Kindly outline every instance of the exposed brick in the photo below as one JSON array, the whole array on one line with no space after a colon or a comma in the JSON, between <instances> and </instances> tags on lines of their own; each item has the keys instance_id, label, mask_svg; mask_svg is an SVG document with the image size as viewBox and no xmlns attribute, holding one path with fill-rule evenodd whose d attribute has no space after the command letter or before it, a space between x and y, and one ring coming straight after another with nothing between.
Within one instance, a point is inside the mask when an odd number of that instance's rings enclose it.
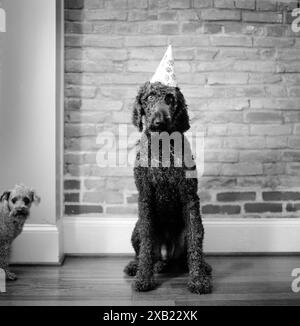
<instances>
[{"instance_id":1,"label":"exposed brick","mask_svg":"<svg viewBox=\"0 0 300 326\"><path fill-rule=\"evenodd\" d=\"M246 11L242 13L242 20L246 22L265 23L282 23L283 19L283 17L281 13L265 12L251 12Z\"/></svg>"},{"instance_id":2,"label":"exposed brick","mask_svg":"<svg viewBox=\"0 0 300 326\"><path fill-rule=\"evenodd\" d=\"M92 136L96 135L96 129L94 125L70 124L65 124L65 137L68 138L86 136Z\"/></svg>"},{"instance_id":3,"label":"exposed brick","mask_svg":"<svg viewBox=\"0 0 300 326\"><path fill-rule=\"evenodd\" d=\"M137 203L138 201L138 194L131 194L129 197L128 195L126 199L128 204L130 204Z\"/></svg>"},{"instance_id":4,"label":"exposed brick","mask_svg":"<svg viewBox=\"0 0 300 326\"><path fill-rule=\"evenodd\" d=\"M277 1L267 0L260 0L256 1L256 9L262 11L276 11L277 9Z\"/></svg>"},{"instance_id":5,"label":"exposed brick","mask_svg":"<svg viewBox=\"0 0 300 326\"><path fill-rule=\"evenodd\" d=\"M73 22L66 22L65 27L66 34L67 33L81 34L92 33L93 31L93 26L91 23Z\"/></svg>"},{"instance_id":6,"label":"exposed brick","mask_svg":"<svg viewBox=\"0 0 300 326\"><path fill-rule=\"evenodd\" d=\"M266 163L268 164L263 164L263 171L264 175L281 175L285 174L286 170L285 168L285 164L283 163Z\"/></svg>"},{"instance_id":7,"label":"exposed brick","mask_svg":"<svg viewBox=\"0 0 300 326\"><path fill-rule=\"evenodd\" d=\"M300 204L287 204L286 209L288 212L295 212L300 211Z\"/></svg>"},{"instance_id":8,"label":"exposed brick","mask_svg":"<svg viewBox=\"0 0 300 326\"><path fill-rule=\"evenodd\" d=\"M85 17L88 21L101 20L119 20L123 21L127 19L127 12L124 10L107 10L102 9L98 10L90 10L85 12Z\"/></svg>"},{"instance_id":9,"label":"exposed brick","mask_svg":"<svg viewBox=\"0 0 300 326\"><path fill-rule=\"evenodd\" d=\"M282 81L282 77L278 74L271 74L265 73L261 74L257 73L250 73L249 76L249 84L271 84L278 83Z\"/></svg>"},{"instance_id":10,"label":"exposed brick","mask_svg":"<svg viewBox=\"0 0 300 326\"><path fill-rule=\"evenodd\" d=\"M300 200L300 192L296 192L286 191L285 192L279 191L273 191L271 192L263 192L263 200L268 201L293 201Z\"/></svg>"},{"instance_id":11,"label":"exposed brick","mask_svg":"<svg viewBox=\"0 0 300 326\"><path fill-rule=\"evenodd\" d=\"M263 125L253 125L250 127L250 131L251 135L286 135L291 134L292 130L292 126L290 125L265 125L261 124Z\"/></svg>"},{"instance_id":12,"label":"exposed brick","mask_svg":"<svg viewBox=\"0 0 300 326\"><path fill-rule=\"evenodd\" d=\"M127 8L127 0L104 0L104 4L106 8L111 8L116 9L125 8L123 9Z\"/></svg>"},{"instance_id":13,"label":"exposed brick","mask_svg":"<svg viewBox=\"0 0 300 326\"><path fill-rule=\"evenodd\" d=\"M209 164L205 164L204 169L204 176L211 176L220 175L222 165L217 163L207 163Z\"/></svg>"},{"instance_id":14,"label":"exposed brick","mask_svg":"<svg viewBox=\"0 0 300 326\"><path fill-rule=\"evenodd\" d=\"M213 0L192 0L193 2L193 7L196 8L205 8L212 7L213 5Z\"/></svg>"},{"instance_id":15,"label":"exposed brick","mask_svg":"<svg viewBox=\"0 0 300 326\"><path fill-rule=\"evenodd\" d=\"M84 0L65 0L64 3L65 10L66 9L82 9L84 4Z\"/></svg>"},{"instance_id":16,"label":"exposed brick","mask_svg":"<svg viewBox=\"0 0 300 326\"><path fill-rule=\"evenodd\" d=\"M287 49L279 49L277 55L277 59L287 61L300 60L300 53L299 49L293 49L289 48Z\"/></svg>"},{"instance_id":17,"label":"exposed brick","mask_svg":"<svg viewBox=\"0 0 300 326\"><path fill-rule=\"evenodd\" d=\"M79 10L76 9L72 10L66 10L65 13L65 20L68 21L82 21L84 18L84 14L82 10Z\"/></svg>"},{"instance_id":18,"label":"exposed brick","mask_svg":"<svg viewBox=\"0 0 300 326\"><path fill-rule=\"evenodd\" d=\"M296 163L294 162L292 163L287 163L287 167L286 165L287 170L287 174L290 175L296 176L300 176L300 163Z\"/></svg>"},{"instance_id":19,"label":"exposed brick","mask_svg":"<svg viewBox=\"0 0 300 326\"><path fill-rule=\"evenodd\" d=\"M84 7L87 9L99 9L104 8L104 0L84 0ZM69 0L71 1L73 0Z\"/></svg>"},{"instance_id":20,"label":"exposed brick","mask_svg":"<svg viewBox=\"0 0 300 326\"><path fill-rule=\"evenodd\" d=\"M210 41L208 36L206 35L200 35L196 37L192 36L191 37L181 36L170 36L170 41L174 47L178 46L179 47L193 47L197 46L202 47L208 46L210 45Z\"/></svg>"},{"instance_id":21,"label":"exposed brick","mask_svg":"<svg viewBox=\"0 0 300 326\"><path fill-rule=\"evenodd\" d=\"M217 46L234 46L247 47L251 47L252 45L252 40L250 37L246 36L231 36L217 35L213 35L215 36L211 36L211 41L212 45Z\"/></svg>"},{"instance_id":22,"label":"exposed brick","mask_svg":"<svg viewBox=\"0 0 300 326\"><path fill-rule=\"evenodd\" d=\"M68 215L72 215L91 214L96 214L103 213L103 207L99 205L96 206L92 205L66 205L65 208L65 214Z\"/></svg>"},{"instance_id":23,"label":"exposed brick","mask_svg":"<svg viewBox=\"0 0 300 326\"><path fill-rule=\"evenodd\" d=\"M81 86L67 85L67 86L65 89L65 95L69 97L88 98L94 98L96 94L97 89L95 87L85 86Z\"/></svg>"},{"instance_id":24,"label":"exposed brick","mask_svg":"<svg viewBox=\"0 0 300 326\"><path fill-rule=\"evenodd\" d=\"M217 205L214 200L250 201L255 204L259 197L253 199L253 194L267 188L289 189L299 187L300 163L300 115L299 108L300 92L299 35L291 30L291 10L298 5L296 1L256 0L66 0L65 21L65 143L65 191L66 211L68 215L89 214L137 214L137 197L132 168L99 168L96 163L96 154L101 146L96 141L97 134L104 131L117 132L118 124L127 123L129 133L136 129L131 126L131 109L139 86L150 79L170 42L173 46L177 79L188 105L192 131L201 131L205 134L204 174L199 181L199 194L202 201L212 203L205 209L213 214L245 214L239 205ZM288 205L283 212L280 202L285 200L276 196L274 205L278 204L282 217L289 216ZM259 206L260 212L253 212L257 217L269 211ZM105 201L105 207L94 205ZM286 201L299 200L292 197ZM286 193L294 191L277 190Z\"/></svg>"},{"instance_id":25,"label":"exposed brick","mask_svg":"<svg viewBox=\"0 0 300 326\"><path fill-rule=\"evenodd\" d=\"M141 36L136 36L132 37L126 37L125 40L125 46L136 46L134 47L143 46L165 46L167 43L167 37L165 36L153 36L149 37Z\"/></svg>"},{"instance_id":26,"label":"exposed brick","mask_svg":"<svg viewBox=\"0 0 300 326\"><path fill-rule=\"evenodd\" d=\"M283 154L283 160L289 162L300 162L300 151L285 151Z\"/></svg>"},{"instance_id":27,"label":"exposed brick","mask_svg":"<svg viewBox=\"0 0 300 326\"><path fill-rule=\"evenodd\" d=\"M228 20L233 21L239 21L241 18L241 14L239 10L213 9L205 9L201 10L201 19L205 21L224 21Z\"/></svg>"},{"instance_id":28,"label":"exposed brick","mask_svg":"<svg viewBox=\"0 0 300 326\"><path fill-rule=\"evenodd\" d=\"M276 72L276 65L274 62L270 61L255 61L251 62L243 61L236 61L233 66L233 70L235 71L254 72Z\"/></svg>"},{"instance_id":29,"label":"exposed brick","mask_svg":"<svg viewBox=\"0 0 300 326\"><path fill-rule=\"evenodd\" d=\"M198 193L200 200L202 203L205 202L210 202L212 198L212 196L210 192L208 191L199 191Z\"/></svg>"},{"instance_id":30,"label":"exposed brick","mask_svg":"<svg viewBox=\"0 0 300 326\"><path fill-rule=\"evenodd\" d=\"M163 8L167 8L168 6L168 0L148 0L149 4L149 8L152 9Z\"/></svg>"},{"instance_id":31,"label":"exposed brick","mask_svg":"<svg viewBox=\"0 0 300 326\"><path fill-rule=\"evenodd\" d=\"M123 202L123 196L120 192L116 191L109 191L107 190L103 191L103 190L99 192L87 192L83 194L83 202L88 203L98 203L117 204L122 204Z\"/></svg>"},{"instance_id":32,"label":"exposed brick","mask_svg":"<svg viewBox=\"0 0 300 326\"><path fill-rule=\"evenodd\" d=\"M256 123L276 122L282 122L283 119L281 113L267 112L248 112L245 116L245 122Z\"/></svg>"},{"instance_id":33,"label":"exposed brick","mask_svg":"<svg viewBox=\"0 0 300 326\"><path fill-rule=\"evenodd\" d=\"M250 175L262 175L263 173L263 169L261 164L257 163L238 163L234 164L223 164L222 171L222 175L227 176L231 176Z\"/></svg>"},{"instance_id":34,"label":"exposed brick","mask_svg":"<svg viewBox=\"0 0 300 326\"><path fill-rule=\"evenodd\" d=\"M195 21L199 21L199 18L197 12L193 9L189 10L181 10L177 12L177 16L179 21L191 21L191 22ZM165 19L168 20L172 20L170 19Z\"/></svg>"},{"instance_id":35,"label":"exposed brick","mask_svg":"<svg viewBox=\"0 0 300 326\"><path fill-rule=\"evenodd\" d=\"M180 33L179 32L179 27L177 23L164 23L159 26L159 33L162 34L171 35Z\"/></svg>"},{"instance_id":36,"label":"exposed brick","mask_svg":"<svg viewBox=\"0 0 300 326\"><path fill-rule=\"evenodd\" d=\"M291 148L295 148L300 149L300 137L298 136L294 136L296 137L289 137L288 142L288 143Z\"/></svg>"},{"instance_id":37,"label":"exposed brick","mask_svg":"<svg viewBox=\"0 0 300 326\"><path fill-rule=\"evenodd\" d=\"M217 8L228 8L232 9L235 8L235 1L233 0L215 0L214 2L214 6Z\"/></svg>"},{"instance_id":38,"label":"exposed brick","mask_svg":"<svg viewBox=\"0 0 300 326\"><path fill-rule=\"evenodd\" d=\"M214 34L221 33L222 31L222 24L206 22L202 25L203 27L203 32L209 34Z\"/></svg>"},{"instance_id":39,"label":"exposed brick","mask_svg":"<svg viewBox=\"0 0 300 326\"><path fill-rule=\"evenodd\" d=\"M296 97L300 97L300 87L293 87L289 88L289 96Z\"/></svg>"},{"instance_id":40,"label":"exposed brick","mask_svg":"<svg viewBox=\"0 0 300 326\"><path fill-rule=\"evenodd\" d=\"M242 162L257 162L268 163L280 161L281 154L279 151L273 150L264 150L266 149L258 151L256 150L248 150L240 151L239 156L239 161Z\"/></svg>"},{"instance_id":41,"label":"exposed brick","mask_svg":"<svg viewBox=\"0 0 300 326\"><path fill-rule=\"evenodd\" d=\"M246 84L248 80L248 78L247 74L241 73L210 73L208 76L208 81L207 81L209 85L223 85L230 84L228 85L235 84Z\"/></svg>"},{"instance_id":42,"label":"exposed brick","mask_svg":"<svg viewBox=\"0 0 300 326\"><path fill-rule=\"evenodd\" d=\"M220 214L225 215L223 214L233 215L240 214L241 210L241 207L236 205L225 205L221 206L217 205L203 205L202 208L202 213L205 214Z\"/></svg>"},{"instance_id":43,"label":"exposed brick","mask_svg":"<svg viewBox=\"0 0 300 326\"><path fill-rule=\"evenodd\" d=\"M268 148L272 148L277 149L284 148L288 147L288 137L284 136L270 136L265 138L266 142L266 147Z\"/></svg>"},{"instance_id":44,"label":"exposed brick","mask_svg":"<svg viewBox=\"0 0 300 326\"><path fill-rule=\"evenodd\" d=\"M238 161L238 153L235 151L231 151L225 150L227 151L207 151L206 150L204 160L205 158L205 162L222 162L233 163Z\"/></svg>"},{"instance_id":45,"label":"exposed brick","mask_svg":"<svg viewBox=\"0 0 300 326\"><path fill-rule=\"evenodd\" d=\"M137 207L135 206L121 206L117 205L119 206L108 206L106 209L106 213L109 214L125 215L127 214L132 215L136 215L137 213Z\"/></svg>"},{"instance_id":46,"label":"exposed brick","mask_svg":"<svg viewBox=\"0 0 300 326\"><path fill-rule=\"evenodd\" d=\"M277 72L282 73L299 73L300 71L300 64L297 62L290 62L288 63L279 63L277 67Z\"/></svg>"},{"instance_id":47,"label":"exposed brick","mask_svg":"<svg viewBox=\"0 0 300 326\"><path fill-rule=\"evenodd\" d=\"M264 148L265 146L265 141L264 137L257 137L251 136L253 137L227 137L224 141L224 146L225 148L244 149L255 149Z\"/></svg>"},{"instance_id":48,"label":"exposed brick","mask_svg":"<svg viewBox=\"0 0 300 326\"><path fill-rule=\"evenodd\" d=\"M267 203L246 203L244 206L246 214L247 213L266 213L268 212L273 213L277 213L282 212L282 204L274 203L271 204Z\"/></svg>"},{"instance_id":49,"label":"exposed brick","mask_svg":"<svg viewBox=\"0 0 300 326\"><path fill-rule=\"evenodd\" d=\"M223 192L225 193L221 193L217 194L217 200L223 202L243 201L254 201L256 198L256 193L254 192Z\"/></svg>"},{"instance_id":50,"label":"exposed brick","mask_svg":"<svg viewBox=\"0 0 300 326\"><path fill-rule=\"evenodd\" d=\"M251 10L255 9L255 2L257 1L253 0L235 0L235 7L238 8L243 9L247 9Z\"/></svg>"},{"instance_id":51,"label":"exposed brick","mask_svg":"<svg viewBox=\"0 0 300 326\"><path fill-rule=\"evenodd\" d=\"M297 110L299 107L299 102L297 98L254 98L250 100L251 107L257 109L266 109L291 110Z\"/></svg>"},{"instance_id":52,"label":"exposed brick","mask_svg":"<svg viewBox=\"0 0 300 326\"><path fill-rule=\"evenodd\" d=\"M129 9L133 8L134 9L138 8L142 8L144 9L148 7L148 0L128 0L128 7Z\"/></svg>"},{"instance_id":53,"label":"exposed brick","mask_svg":"<svg viewBox=\"0 0 300 326\"><path fill-rule=\"evenodd\" d=\"M282 48L291 47L293 46L295 42L294 39L290 38L270 37L258 37L253 39L253 46L255 47L274 48Z\"/></svg>"},{"instance_id":54,"label":"exposed brick","mask_svg":"<svg viewBox=\"0 0 300 326\"><path fill-rule=\"evenodd\" d=\"M64 183L64 189L67 190L79 190L81 186L81 182L78 180L65 180Z\"/></svg>"},{"instance_id":55,"label":"exposed brick","mask_svg":"<svg viewBox=\"0 0 300 326\"><path fill-rule=\"evenodd\" d=\"M173 9L177 9L190 8L190 4L191 0L169 0L169 7Z\"/></svg>"},{"instance_id":56,"label":"exposed brick","mask_svg":"<svg viewBox=\"0 0 300 326\"><path fill-rule=\"evenodd\" d=\"M80 193L65 193L64 196L64 201L67 202L79 202L80 195L78 194Z\"/></svg>"}]
</instances>

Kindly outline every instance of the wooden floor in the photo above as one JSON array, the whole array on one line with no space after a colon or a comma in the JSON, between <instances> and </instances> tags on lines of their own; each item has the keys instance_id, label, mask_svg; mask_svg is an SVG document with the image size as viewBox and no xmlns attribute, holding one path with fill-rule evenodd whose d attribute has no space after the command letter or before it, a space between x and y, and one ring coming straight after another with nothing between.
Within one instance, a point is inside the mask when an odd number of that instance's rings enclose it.
<instances>
[{"instance_id":1,"label":"wooden floor","mask_svg":"<svg viewBox=\"0 0 300 326\"><path fill-rule=\"evenodd\" d=\"M128 258L96 258L86 257L82 258L70 257L65 260L63 267L59 267L41 266L43 267L17 266L11 269L17 273L19 279L15 282L8 282L6 294L0 293L0 305L105 305L109 306L122 305L130 306L135 305L168 305L172 306L197 305L300 305L300 294L293 293L291 289L292 278L291 273L294 268L300 268L300 257L210 257L206 260L214 267L214 290L212 294L203 296L192 294L186 289L187 275L163 275L158 277L160 285L156 290L145 293L137 293L131 290L132 279L125 276L122 271L124 266L128 262Z\"/></svg>"}]
</instances>

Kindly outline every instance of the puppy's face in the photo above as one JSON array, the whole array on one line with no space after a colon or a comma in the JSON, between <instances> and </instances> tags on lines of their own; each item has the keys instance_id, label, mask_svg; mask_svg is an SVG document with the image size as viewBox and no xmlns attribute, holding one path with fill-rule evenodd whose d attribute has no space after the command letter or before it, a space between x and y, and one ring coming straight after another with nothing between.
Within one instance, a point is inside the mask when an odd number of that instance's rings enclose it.
<instances>
[{"instance_id":1,"label":"puppy's face","mask_svg":"<svg viewBox=\"0 0 300 326\"><path fill-rule=\"evenodd\" d=\"M158 82L152 84L147 81L140 90L135 103L133 114L133 122L141 131L143 128L143 119L144 121L146 130L159 132L164 131L181 131L183 132L189 129L189 120L187 112L187 109L184 98L178 87L172 87L166 86Z\"/></svg>"},{"instance_id":2,"label":"puppy's face","mask_svg":"<svg viewBox=\"0 0 300 326\"><path fill-rule=\"evenodd\" d=\"M17 185L14 189L10 191L6 191L1 195L0 199L2 202L6 202L8 208L10 212L10 215L18 216L22 218L26 218L29 216L30 210L32 203L38 204L40 201L40 199L33 190L25 186L21 185Z\"/></svg>"},{"instance_id":3,"label":"puppy's face","mask_svg":"<svg viewBox=\"0 0 300 326\"><path fill-rule=\"evenodd\" d=\"M144 111L146 123L146 128L152 131L166 131L170 129L171 124L175 111L176 92L174 88L169 87L165 86L155 87L150 84L147 90L143 95L141 99L142 107Z\"/></svg>"}]
</instances>

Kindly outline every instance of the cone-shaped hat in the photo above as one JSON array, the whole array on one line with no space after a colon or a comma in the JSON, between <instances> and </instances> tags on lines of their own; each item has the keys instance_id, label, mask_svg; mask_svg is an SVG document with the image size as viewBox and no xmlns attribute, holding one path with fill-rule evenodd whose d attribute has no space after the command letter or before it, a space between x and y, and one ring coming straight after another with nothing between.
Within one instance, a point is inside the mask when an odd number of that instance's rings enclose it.
<instances>
[{"instance_id":1,"label":"cone-shaped hat","mask_svg":"<svg viewBox=\"0 0 300 326\"><path fill-rule=\"evenodd\" d=\"M174 60L172 51L172 47L170 44L169 46L155 73L150 81L150 83L160 82L163 84L167 86L175 87L177 86L177 82L174 69Z\"/></svg>"}]
</instances>

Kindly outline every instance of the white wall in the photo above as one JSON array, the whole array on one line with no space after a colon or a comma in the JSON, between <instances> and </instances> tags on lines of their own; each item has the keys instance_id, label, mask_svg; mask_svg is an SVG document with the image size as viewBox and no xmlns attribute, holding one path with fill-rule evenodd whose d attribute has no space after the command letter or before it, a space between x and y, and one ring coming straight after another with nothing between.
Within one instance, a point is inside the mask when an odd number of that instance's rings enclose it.
<instances>
[{"instance_id":1,"label":"white wall","mask_svg":"<svg viewBox=\"0 0 300 326\"><path fill-rule=\"evenodd\" d=\"M55 224L57 216L56 183L57 170L56 139L57 118L56 109L56 0L2 0L2 7L6 10L7 26L7 33L1 33L2 59L2 72L0 77L2 81L0 92L0 191L7 189L17 183L22 182L36 189L42 199L41 205L37 208L33 208L30 223L44 223Z\"/></svg>"}]
</instances>

